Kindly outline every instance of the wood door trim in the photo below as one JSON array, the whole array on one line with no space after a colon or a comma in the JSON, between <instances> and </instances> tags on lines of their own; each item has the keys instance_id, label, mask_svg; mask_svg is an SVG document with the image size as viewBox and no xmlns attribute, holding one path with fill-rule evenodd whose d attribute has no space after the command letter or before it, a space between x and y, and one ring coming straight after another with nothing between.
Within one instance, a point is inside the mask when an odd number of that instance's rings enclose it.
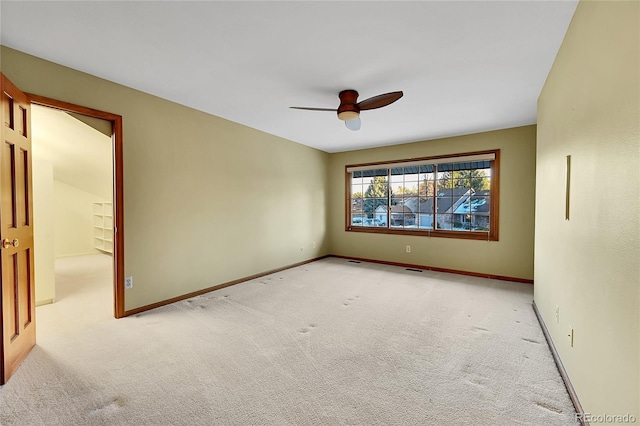
<instances>
[{"instance_id":1,"label":"wood door trim","mask_svg":"<svg viewBox=\"0 0 640 426\"><path fill-rule=\"evenodd\" d=\"M114 209L114 250L113 254L114 262L114 318L121 318L125 316L124 284L124 209L123 205L124 191L123 178L123 133L122 116L38 95L27 93L27 96L31 103L73 113L80 114L112 122L112 147L114 167L113 197Z\"/></svg>"}]
</instances>

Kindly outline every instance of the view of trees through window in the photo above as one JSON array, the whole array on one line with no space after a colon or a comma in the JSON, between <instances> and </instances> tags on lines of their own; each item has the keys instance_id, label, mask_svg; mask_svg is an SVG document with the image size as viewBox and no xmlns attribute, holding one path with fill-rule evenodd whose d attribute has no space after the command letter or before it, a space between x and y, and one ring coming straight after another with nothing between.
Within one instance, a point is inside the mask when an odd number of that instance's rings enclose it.
<instances>
[{"instance_id":1,"label":"view of trees through window","mask_svg":"<svg viewBox=\"0 0 640 426\"><path fill-rule=\"evenodd\" d=\"M355 227L383 228L401 230L435 231L439 230L469 232L490 232L491 200L491 177L493 160L474 161L440 164L424 164L415 166L382 168L354 171L349 174L351 180L350 203L350 226Z\"/></svg>"}]
</instances>

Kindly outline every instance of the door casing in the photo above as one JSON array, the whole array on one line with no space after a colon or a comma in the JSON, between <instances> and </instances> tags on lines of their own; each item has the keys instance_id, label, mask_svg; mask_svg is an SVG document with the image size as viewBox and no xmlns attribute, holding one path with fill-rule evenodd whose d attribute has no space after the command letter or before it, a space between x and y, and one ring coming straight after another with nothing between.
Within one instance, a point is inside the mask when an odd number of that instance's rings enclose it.
<instances>
[{"instance_id":1,"label":"door casing","mask_svg":"<svg viewBox=\"0 0 640 426\"><path fill-rule=\"evenodd\" d=\"M105 120L111 122L112 128L113 183L113 208L114 230L113 239L114 249L113 253L114 299L114 318L121 318L125 316L124 284L124 216L123 197L123 149L122 116L41 96L27 93L29 101L34 104Z\"/></svg>"}]
</instances>

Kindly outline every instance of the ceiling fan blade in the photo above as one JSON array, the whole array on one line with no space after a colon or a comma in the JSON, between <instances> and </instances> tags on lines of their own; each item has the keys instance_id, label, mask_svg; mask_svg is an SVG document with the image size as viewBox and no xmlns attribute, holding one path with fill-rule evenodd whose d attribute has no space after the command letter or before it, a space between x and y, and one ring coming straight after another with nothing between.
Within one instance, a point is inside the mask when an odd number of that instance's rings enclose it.
<instances>
[{"instance_id":1,"label":"ceiling fan blade","mask_svg":"<svg viewBox=\"0 0 640 426\"><path fill-rule=\"evenodd\" d=\"M330 111L335 112L338 110L336 109L324 108L306 107L289 107L292 109L306 110L317 111Z\"/></svg>"},{"instance_id":2,"label":"ceiling fan blade","mask_svg":"<svg viewBox=\"0 0 640 426\"><path fill-rule=\"evenodd\" d=\"M361 120L358 116L358 118L351 120L345 121L345 124L347 128L353 131L356 131L360 129L361 127Z\"/></svg>"},{"instance_id":3,"label":"ceiling fan blade","mask_svg":"<svg viewBox=\"0 0 640 426\"><path fill-rule=\"evenodd\" d=\"M395 91L397 92L392 92L375 96L360 102L355 105L361 110L368 110L375 109L386 106L400 99L403 95L403 91Z\"/></svg>"}]
</instances>

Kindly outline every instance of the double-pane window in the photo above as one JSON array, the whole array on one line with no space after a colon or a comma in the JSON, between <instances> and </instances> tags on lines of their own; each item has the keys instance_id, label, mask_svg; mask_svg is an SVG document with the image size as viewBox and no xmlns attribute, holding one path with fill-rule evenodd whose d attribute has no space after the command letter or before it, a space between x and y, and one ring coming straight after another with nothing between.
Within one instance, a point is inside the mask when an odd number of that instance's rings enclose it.
<instances>
[{"instance_id":1,"label":"double-pane window","mask_svg":"<svg viewBox=\"0 0 640 426\"><path fill-rule=\"evenodd\" d=\"M347 166L348 198L347 230L362 232L405 233L421 235L497 240L497 194L499 150L479 153L468 153L445 157L437 157L382 163Z\"/></svg>"}]
</instances>

